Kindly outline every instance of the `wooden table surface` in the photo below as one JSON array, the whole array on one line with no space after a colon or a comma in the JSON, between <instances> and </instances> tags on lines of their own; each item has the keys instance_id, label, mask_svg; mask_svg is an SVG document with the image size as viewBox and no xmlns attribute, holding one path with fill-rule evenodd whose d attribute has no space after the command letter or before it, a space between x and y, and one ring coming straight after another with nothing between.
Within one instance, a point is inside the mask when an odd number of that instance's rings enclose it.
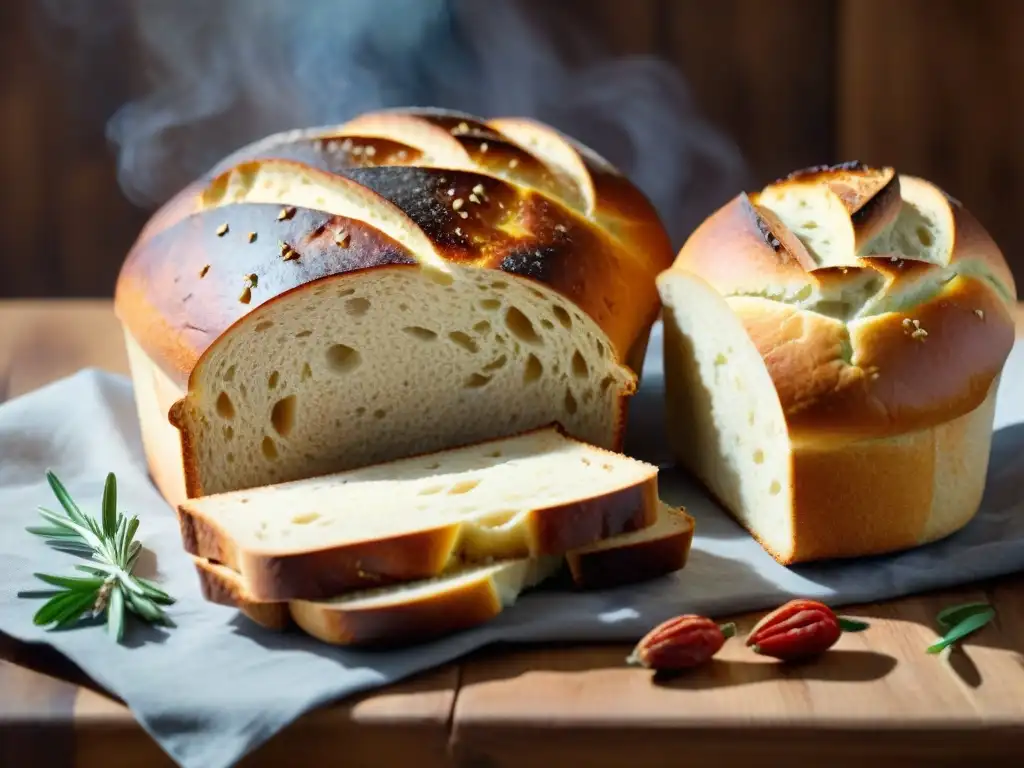
<instances>
[{"instance_id":1,"label":"wooden table surface","mask_svg":"<svg viewBox=\"0 0 1024 768\"><path fill-rule=\"evenodd\" d=\"M787 666L754 657L732 641L709 667L666 684L654 684L649 673L623 665L626 645L492 649L395 686L309 714L246 759L243 766L317 765L503 768L541 766L739 765L792 765L794 758L807 758L814 766L913 765L1024 765L1024 573L997 581L883 604L844 609L843 614L869 618L870 630L844 635L831 653L807 665ZM171 765L170 761L136 724L128 710L47 649L20 645L0 634L0 766L110 768ZM123 373L127 371L119 328L106 301L73 302L0 302L0 400L11 398L89 365ZM967 600L991 600L998 618L954 651L930 656L923 651L938 635L933 616L944 606ZM759 617L737 617L741 633ZM1018 336L1024 328L1024 304L1018 314Z\"/></svg>"}]
</instances>

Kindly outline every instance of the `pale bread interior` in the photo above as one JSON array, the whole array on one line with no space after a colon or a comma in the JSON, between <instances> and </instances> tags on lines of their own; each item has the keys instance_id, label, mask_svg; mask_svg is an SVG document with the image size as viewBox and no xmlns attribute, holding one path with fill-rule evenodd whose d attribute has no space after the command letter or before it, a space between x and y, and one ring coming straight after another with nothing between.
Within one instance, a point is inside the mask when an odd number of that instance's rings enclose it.
<instances>
[{"instance_id":1,"label":"pale bread interior","mask_svg":"<svg viewBox=\"0 0 1024 768\"><path fill-rule=\"evenodd\" d=\"M528 281L463 267L453 282L444 287L416 267L394 267L334 277L259 307L217 341L195 368L180 416L193 444L201 489L209 494L302 478L494 438L558 422L577 438L602 447L614 447L621 424L620 399L636 385L633 373L619 363L598 326L572 303L551 290Z\"/></svg>"},{"instance_id":2,"label":"pale bread interior","mask_svg":"<svg viewBox=\"0 0 1024 768\"><path fill-rule=\"evenodd\" d=\"M659 280L664 309L664 366L668 436L674 452L682 464L705 483L715 496L772 551L785 556L793 549L791 477L791 447L784 414L773 383L760 354L728 302L703 281L682 271L663 274ZM760 302L764 299L742 298L731 301Z\"/></svg>"},{"instance_id":3,"label":"pale bread interior","mask_svg":"<svg viewBox=\"0 0 1024 768\"><path fill-rule=\"evenodd\" d=\"M798 237L819 267L856 265L855 233L847 208L842 199L825 184L781 183L766 188L757 197L757 203L769 209Z\"/></svg>"},{"instance_id":4,"label":"pale bread interior","mask_svg":"<svg viewBox=\"0 0 1024 768\"><path fill-rule=\"evenodd\" d=\"M460 525L459 551L478 559L520 549L530 511L598 498L656 477L657 468L621 454L614 454L568 438L551 427L510 438L327 476L195 499L184 505L190 512L212 523L238 546L253 552L288 554L387 538L456 524Z\"/></svg>"}]
</instances>

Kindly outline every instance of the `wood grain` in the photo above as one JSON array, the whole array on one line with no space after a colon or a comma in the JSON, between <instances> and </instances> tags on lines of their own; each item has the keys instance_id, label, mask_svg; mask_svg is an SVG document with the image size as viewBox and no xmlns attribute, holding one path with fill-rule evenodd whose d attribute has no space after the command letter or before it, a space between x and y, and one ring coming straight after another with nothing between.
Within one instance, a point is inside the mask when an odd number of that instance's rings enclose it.
<instances>
[{"instance_id":1,"label":"wood grain","mask_svg":"<svg viewBox=\"0 0 1024 768\"><path fill-rule=\"evenodd\" d=\"M707 670L665 682L623 664L627 645L492 649L391 687L312 712L275 737L241 764L246 767L343 762L352 767L398 765L509 768L536 765L653 766L679 761L791 766L795 759L817 760L827 750L829 767L862 766L867 759L880 766L1018 765L1024 746L1024 574L992 583L843 611L870 621L869 631L844 636L833 653L814 662L789 668L751 655L734 639ZM50 649L26 646L0 635L0 766L36 765L83 768L173 765L122 704L85 679L81 672ZM0 302L0 381L12 398L90 365L125 374L126 367L119 327L107 301L47 302ZM932 619L940 608L953 603L986 598L996 606L999 620L971 637L960 650L931 657L922 650L938 636ZM758 616L737 617L742 634ZM1019 335L1024 335L1024 304L1017 313Z\"/></svg>"}]
</instances>

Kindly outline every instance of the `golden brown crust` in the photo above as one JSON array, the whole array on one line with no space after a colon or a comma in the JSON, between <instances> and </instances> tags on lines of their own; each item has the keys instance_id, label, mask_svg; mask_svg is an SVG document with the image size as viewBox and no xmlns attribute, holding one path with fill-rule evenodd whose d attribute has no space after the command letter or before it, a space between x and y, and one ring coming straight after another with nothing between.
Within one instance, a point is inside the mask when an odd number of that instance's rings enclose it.
<instances>
[{"instance_id":1,"label":"golden brown crust","mask_svg":"<svg viewBox=\"0 0 1024 768\"><path fill-rule=\"evenodd\" d=\"M566 553L566 562L575 585L583 589L607 589L650 580L685 568L691 548L694 532L694 520L683 509L674 509L667 513L683 518L685 524L666 531L665 535L656 538L638 539L631 542L596 549L574 550Z\"/></svg>"},{"instance_id":2,"label":"golden brown crust","mask_svg":"<svg viewBox=\"0 0 1024 768\"><path fill-rule=\"evenodd\" d=\"M899 177L907 195L933 194L948 206L954 240L949 265L927 263L890 254L855 258L858 267L817 267L801 242L767 211L752 204L745 195L739 195L705 220L683 247L672 269L685 270L702 278L730 302L763 357L775 385L792 434L821 437L842 434L861 437L893 435L937 425L967 413L981 403L1014 344L1012 304L1016 294L1009 268L994 242L969 213L926 182L907 177ZM924 294L914 295L914 287L926 287Z\"/></svg>"},{"instance_id":3,"label":"golden brown crust","mask_svg":"<svg viewBox=\"0 0 1024 768\"><path fill-rule=\"evenodd\" d=\"M225 573L224 567L204 558L192 557L200 583L200 592L205 600L220 605L237 608L252 621L265 628L280 631L289 627L291 620L287 603L281 602L262 602L254 600L246 593L239 578L231 572Z\"/></svg>"},{"instance_id":4,"label":"golden brown crust","mask_svg":"<svg viewBox=\"0 0 1024 768\"><path fill-rule=\"evenodd\" d=\"M280 206L249 203L210 208L196 192L220 189L228 172L274 163L322 171L360 186L383 205L395 206L422 230L444 260L501 271L545 283L581 306L607 334L622 359L636 361L660 306L653 279L673 258L667 235L652 206L634 186L601 160L539 125L525 130L517 121L508 121L511 133L533 132L561 149L562 163L538 157L493 126L469 116L433 110L394 110L364 115L346 124L278 135L240 150L155 213L125 261L115 291L115 312L136 341L173 380L183 384L200 354L235 321L280 293L320 278L385 265L416 263L423 254L410 253L370 224L301 208L279 221ZM249 274L258 278L249 303L239 301ZM293 247L299 258L283 260L280 242ZM351 235L342 248L334 240L338 230ZM584 189L594 188L593 211L588 208ZM579 167L590 175L579 178ZM579 165L567 161L575 154Z\"/></svg>"},{"instance_id":5,"label":"golden brown crust","mask_svg":"<svg viewBox=\"0 0 1024 768\"><path fill-rule=\"evenodd\" d=\"M235 545L227 534L188 502L178 507L183 546L188 553L222 563L244 575L246 591L256 600L327 599L348 590L435 577L454 559L472 553L460 552L459 523L450 523L403 535L286 555L249 551ZM653 467L650 476L635 484L592 499L534 510L522 524L526 535L508 551L494 552L490 556L508 558L564 554L569 550L651 525L657 517L657 473Z\"/></svg>"}]
</instances>

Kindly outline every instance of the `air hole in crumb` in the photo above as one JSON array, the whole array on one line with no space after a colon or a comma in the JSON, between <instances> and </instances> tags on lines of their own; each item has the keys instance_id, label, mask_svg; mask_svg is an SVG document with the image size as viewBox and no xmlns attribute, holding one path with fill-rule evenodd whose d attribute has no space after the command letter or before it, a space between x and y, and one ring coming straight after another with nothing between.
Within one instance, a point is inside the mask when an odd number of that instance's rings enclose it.
<instances>
[{"instance_id":1,"label":"air hole in crumb","mask_svg":"<svg viewBox=\"0 0 1024 768\"><path fill-rule=\"evenodd\" d=\"M272 460L278 458L278 452L277 447L273 440L269 436L265 436L261 444L261 451L265 458Z\"/></svg>"},{"instance_id":2,"label":"air hole in crumb","mask_svg":"<svg viewBox=\"0 0 1024 768\"><path fill-rule=\"evenodd\" d=\"M586 466L590 466L591 464L590 460L589 459L585 457L581 459L582 463Z\"/></svg>"},{"instance_id":3,"label":"air hole in crumb","mask_svg":"<svg viewBox=\"0 0 1024 768\"><path fill-rule=\"evenodd\" d=\"M722 353L718 353L714 360L714 364L717 366L725 365L728 361L726 356Z\"/></svg>"},{"instance_id":4,"label":"air hole in crumb","mask_svg":"<svg viewBox=\"0 0 1024 768\"><path fill-rule=\"evenodd\" d=\"M597 351L599 356L604 357L606 353L605 347L600 340L595 339L595 343Z\"/></svg>"},{"instance_id":5,"label":"air hole in crumb","mask_svg":"<svg viewBox=\"0 0 1024 768\"><path fill-rule=\"evenodd\" d=\"M540 379L543 374L543 366L540 360L535 355L530 354L527 359L524 370L523 379L524 383L530 383L535 382Z\"/></svg>"},{"instance_id":6,"label":"air hole in crumb","mask_svg":"<svg viewBox=\"0 0 1024 768\"><path fill-rule=\"evenodd\" d=\"M320 514L316 512L309 512L293 516L291 520L292 523L298 525L304 525L312 523L321 518Z\"/></svg>"},{"instance_id":7,"label":"air hole in crumb","mask_svg":"<svg viewBox=\"0 0 1024 768\"><path fill-rule=\"evenodd\" d=\"M565 408L570 415L574 415L577 411L578 405L576 399L570 389L567 389L565 395Z\"/></svg>"},{"instance_id":8,"label":"air hole in crumb","mask_svg":"<svg viewBox=\"0 0 1024 768\"><path fill-rule=\"evenodd\" d=\"M502 454L501 450L495 450L488 454L488 457L495 458L499 458L503 455Z\"/></svg>"},{"instance_id":9,"label":"air hole in crumb","mask_svg":"<svg viewBox=\"0 0 1024 768\"><path fill-rule=\"evenodd\" d=\"M304 330L295 334L295 338L304 338L308 337L312 334L312 330Z\"/></svg>"},{"instance_id":10,"label":"air hole in crumb","mask_svg":"<svg viewBox=\"0 0 1024 768\"><path fill-rule=\"evenodd\" d=\"M505 321L506 325L512 334L523 342L534 344L542 343L542 339L536 332L530 319L521 311L517 308L513 306L508 309L505 316Z\"/></svg>"},{"instance_id":11,"label":"air hole in crumb","mask_svg":"<svg viewBox=\"0 0 1024 768\"><path fill-rule=\"evenodd\" d=\"M756 464L762 464L764 461L764 452L760 449L754 450L753 459Z\"/></svg>"},{"instance_id":12,"label":"air hole in crumb","mask_svg":"<svg viewBox=\"0 0 1024 768\"><path fill-rule=\"evenodd\" d=\"M578 349L572 357L572 371L575 376L581 378L585 378L589 376L589 368L586 361Z\"/></svg>"},{"instance_id":13,"label":"air hole in crumb","mask_svg":"<svg viewBox=\"0 0 1024 768\"><path fill-rule=\"evenodd\" d=\"M223 379L225 382L229 382L233 381L235 376L236 370L236 366L232 364L223 375Z\"/></svg>"},{"instance_id":14,"label":"air hole in crumb","mask_svg":"<svg viewBox=\"0 0 1024 768\"><path fill-rule=\"evenodd\" d=\"M223 429L223 434L225 439L229 440L233 439L234 435L234 431L232 425L226 425Z\"/></svg>"},{"instance_id":15,"label":"air hole in crumb","mask_svg":"<svg viewBox=\"0 0 1024 768\"><path fill-rule=\"evenodd\" d=\"M459 495L468 493L480 485L481 481L477 479L471 479L458 482L447 491L448 495Z\"/></svg>"},{"instance_id":16,"label":"air hole in crumb","mask_svg":"<svg viewBox=\"0 0 1024 768\"><path fill-rule=\"evenodd\" d=\"M484 299L479 302L481 308L487 311L495 311L501 307L501 302L496 299Z\"/></svg>"},{"instance_id":17,"label":"air hole in crumb","mask_svg":"<svg viewBox=\"0 0 1024 768\"><path fill-rule=\"evenodd\" d=\"M297 400L295 395L291 395L276 402L272 408L271 417L271 422L274 429L277 433L283 437L288 437L294 426L295 422L296 406Z\"/></svg>"},{"instance_id":18,"label":"air hole in crumb","mask_svg":"<svg viewBox=\"0 0 1024 768\"><path fill-rule=\"evenodd\" d=\"M386 410L382 409L376 409L373 414L374 418L379 419L377 420L383 419L386 415Z\"/></svg>"},{"instance_id":19,"label":"air hole in crumb","mask_svg":"<svg viewBox=\"0 0 1024 768\"><path fill-rule=\"evenodd\" d=\"M477 373L473 373L468 377L464 383L464 388L479 388L485 386L491 379L490 377Z\"/></svg>"},{"instance_id":20,"label":"air hole in crumb","mask_svg":"<svg viewBox=\"0 0 1024 768\"><path fill-rule=\"evenodd\" d=\"M347 314L354 317L358 317L363 315L370 309L370 301L364 298L359 297L348 300L345 305L345 310Z\"/></svg>"},{"instance_id":21,"label":"air hole in crumb","mask_svg":"<svg viewBox=\"0 0 1024 768\"><path fill-rule=\"evenodd\" d=\"M228 464L230 464L234 463L235 459L235 457L233 453L230 452L226 454L226 460Z\"/></svg>"},{"instance_id":22,"label":"air hole in crumb","mask_svg":"<svg viewBox=\"0 0 1024 768\"><path fill-rule=\"evenodd\" d=\"M781 491L781 486L778 480L773 480L770 485L769 489L770 495L778 495Z\"/></svg>"},{"instance_id":23,"label":"air hole in crumb","mask_svg":"<svg viewBox=\"0 0 1024 768\"><path fill-rule=\"evenodd\" d=\"M435 331L425 328L417 326L409 326L402 329L405 333L420 341L431 341L437 338L437 334Z\"/></svg>"},{"instance_id":24,"label":"air hole in crumb","mask_svg":"<svg viewBox=\"0 0 1024 768\"><path fill-rule=\"evenodd\" d=\"M602 393L607 391L612 385L614 381L613 377L609 375L603 378L601 382L600 387Z\"/></svg>"},{"instance_id":25,"label":"air hole in crumb","mask_svg":"<svg viewBox=\"0 0 1024 768\"><path fill-rule=\"evenodd\" d=\"M244 497L239 500L240 504L245 504L249 503L250 499L248 497Z\"/></svg>"},{"instance_id":26,"label":"air hole in crumb","mask_svg":"<svg viewBox=\"0 0 1024 768\"><path fill-rule=\"evenodd\" d=\"M425 465L425 469L431 470L435 470L440 468L440 463L436 462L432 462L432 463Z\"/></svg>"},{"instance_id":27,"label":"air hole in crumb","mask_svg":"<svg viewBox=\"0 0 1024 768\"><path fill-rule=\"evenodd\" d=\"M492 371L497 370L503 367L507 362L507 356L502 355L497 358L484 366L482 370L488 371Z\"/></svg>"},{"instance_id":28,"label":"air hole in crumb","mask_svg":"<svg viewBox=\"0 0 1024 768\"><path fill-rule=\"evenodd\" d=\"M444 490L443 486L429 486L418 491L417 495L423 496L430 495L435 495L440 493Z\"/></svg>"},{"instance_id":29,"label":"air hole in crumb","mask_svg":"<svg viewBox=\"0 0 1024 768\"><path fill-rule=\"evenodd\" d=\"M409 310L409 306L408 305L404 303L399 303L398 307L400 311L405 312Z\"/></svg>"},{"instance_id":30,"label":"air hole in crumb","mask_svg":"<svg viewBox=\"0 0 1024 768\"><path fill-rule=\"evenodd\" d=\"M233 419L235 415L235 410L232 402L228 394L222 391L218 396L216 403L216 411L219 416L226 419Z\"/></svg>"},{"instance_id":31,"label":"air hole in crumb","mask_svg":"<svg viewBox=\"0 0 1024 768\"><path fill-rule=\"evenodd\" d=\"M312 371L310 366L308 362L304 362L300 374L300 381L305 381L312 377Z\"/></svg>"},{"instance_id":32,"label":"air hole in crumb","mask_svg":"<svg viewBox=\"0 0 1024 768\"><path fill-rule=\"evenodd\" d=\"M818 226L817 222L813 221L810 221L803 223L802 228L809 230L815 230Z\"/></svg>"},{"instance_id":33,"label":"air hole in crumb","mask_svg":"<svg viewBox=\"0 0 1024 768\"><path fill-rule=\"evenodd\" d=\"M601 465L601 468L606 471L613 471L613 466L609 464L605 463Z\"/></svg>"},{"instance_id":34,"label":"air hole in crumb","mask_svg":"<svg viewBox=\"0 0 1024 768\"><path fill-rule=\"evenodd\" d=\"M496 281L491 283L491 288L495 290L503 290L508 288L508 283L501 281Z\"/></svg>"},{"instance_id":35,"label":"air hole in crumb","mask_svg":"<svg viewBox=\"0 0 1024 768\"><path fill-rule=\"evenodd\" d=\"M480 321L473 326L473 330L480 335L485 335L491 331L491 324L487 321Z\"/></svg>"},{"instance_id":36,"label":"air hole in crumb","mask_svg":"<svg viewBox=\"0 0 1024 768\"><path fill-rule=\"evenodd\" d=\"M923 226L919 226L916 230L917 237L921 245L927 247L931 246L933 242L932 234Z\"/></svg>"},{"instance_id":37,"label":"air hole in crumb","mask_svg":"<svg viewBox=\"0 0 1024 768\"><path fill-rule=\"evenodd\" d=\"M467 334L461 331L453 331L448 334L449 339L454 343L471 353L476 353L479 349L477 343Z\"/></svg>"},{"instance_id":38,"label":"air hole in crumb","mask_svg":"<svg viewBox=\"0 0 1024 768\"><path fill-rule=\"evenodd\" d=\"M343 289L338 291L337 296L341 298L353 295L355 292L355 288L349 288Z\"/></svg>"},{"instance_id":39,"label":"air hole in crumb","mask_svg":"<svg viewBox=\"0 0 1024 768\"><path fill-rule=\"evenodd\" d=\"M572 320L570 314L562 306L554 305L552 308L552 312L555 317L564 328L569 329L572 327Z\"/></svg>"},{"instance_id":40,"label":"air hole in crumb","mask_svg":"<svg viewBox=\"0 0 1024 768\"><path fill-rule=\"evenodd\" d=\"M357 407L355 412L357 416L361 416L365 415L367 409L362 406L358 406L360 407Z\"/></svg>"},{"instance_id":41,"label":"air hole in crumb","mask_svg":"<svg viewBox=\"0 0 1024 768\"><path fill-rule=\"evenodd\" d=\"M361 361L361 356L357 350L344 344L335 344L328 348L326 352L326 357L328 365L335 373L347 373L352 371L360 365Z\"/></svg>"},{"instance_id":42,"label":"air hole in crumb","mask_svg":"<svg viewBox=\"0 0 1024 768\"><path fill-rule=\"evenodd\" d=\"M755 412L751 410L748 414L748 421L749 425L753 426L755 423Z\"/></svg>"},{"instance_id":43,"label":"air hole in crumb","mask_svg":"<svg viewBox=\"0 0 1024 768\"><path fill-rule=\"evenodd\" d=\"M541 325L547 330L552 330L554 327L554 323L548 319L545 318L541 320Z\"/></svg>"},{"instance_id":44,"label":"air hole in crumb","mask_svg":"<svg viewBox=\"0 0 1024 768\"><path fill-rule=\"evenodd\" d=\"M279 371L273 371L270 375L268 379L268 388L272 390L276 388L279 382L280 376Z\"/></svg>"}]
</instances>

